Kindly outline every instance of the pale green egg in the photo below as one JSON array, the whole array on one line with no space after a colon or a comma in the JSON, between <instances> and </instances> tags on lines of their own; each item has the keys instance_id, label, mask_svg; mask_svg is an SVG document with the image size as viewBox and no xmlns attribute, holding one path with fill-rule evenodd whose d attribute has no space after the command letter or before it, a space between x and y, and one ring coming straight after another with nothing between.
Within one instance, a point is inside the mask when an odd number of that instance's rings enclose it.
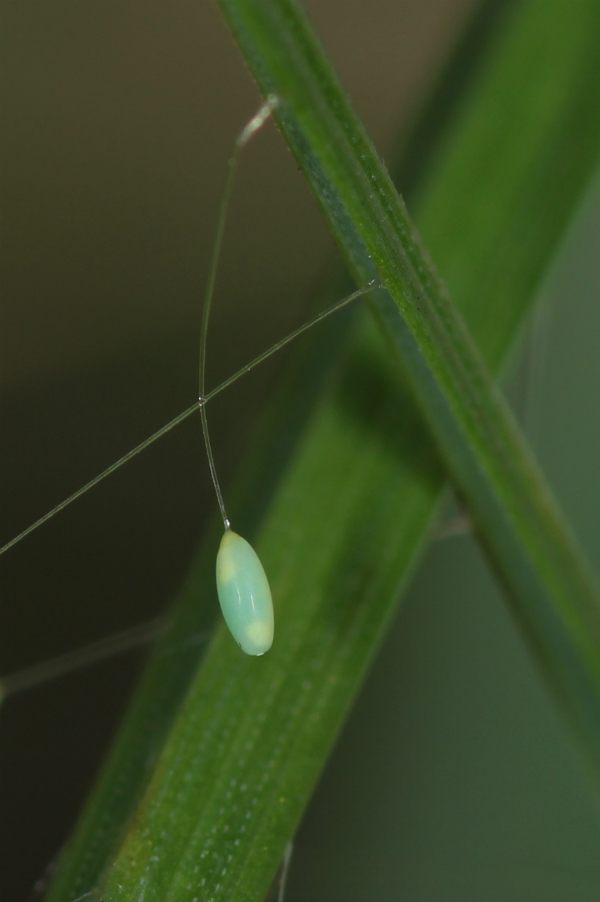
<instances>
[{"instance_id":1,"label":"pale green egg","mask_svg":"<svg viewBox=\"0 0 600 902\"><path fill-rule=\"evenodd\" d=\"M268 651L273 641L274 621L271 593L266 574L256 553L248 542L230 529L226 529L220 544L216 564L216 575L218 596L225 620L235 640L247 655L261 655Z\"/></svg>"}]
</instances>

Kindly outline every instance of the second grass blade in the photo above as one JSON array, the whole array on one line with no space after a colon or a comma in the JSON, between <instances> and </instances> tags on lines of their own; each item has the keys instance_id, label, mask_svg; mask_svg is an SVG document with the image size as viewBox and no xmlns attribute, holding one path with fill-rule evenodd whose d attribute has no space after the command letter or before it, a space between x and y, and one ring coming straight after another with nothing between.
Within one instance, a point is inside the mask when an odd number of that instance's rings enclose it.
<instances>
[{"instance_id":1,"label":"second grass blade","mask_svg":"<svg viewBox=\"0 0 600 902\"><path fill-rule=\"evenodd\" d=\"M387 291L376 292L375 312L385 329L451 476L466 501L494 565L509 592L514 611L554 691L564 707L600 780L600 598L592 577L468 331L446 292L390 179L298 7L290 0L280 0L267 4L254 0L220 0L221 6L263 94L276 94L282 102L275 115L284 137L295 154L359 284L378 277ZM538 55L569 56L579 37L600 49L600 6L593 0L580 0L575 16L571 6L562 6L562 30L556 33L540 19L534 4L522 4L516 14L522 18L517 40L531 49L532 67ZM600 78L600 53L596 53L594 77ZM478 285L484 306L486 282Z\"/></svg>"}]
</instances>

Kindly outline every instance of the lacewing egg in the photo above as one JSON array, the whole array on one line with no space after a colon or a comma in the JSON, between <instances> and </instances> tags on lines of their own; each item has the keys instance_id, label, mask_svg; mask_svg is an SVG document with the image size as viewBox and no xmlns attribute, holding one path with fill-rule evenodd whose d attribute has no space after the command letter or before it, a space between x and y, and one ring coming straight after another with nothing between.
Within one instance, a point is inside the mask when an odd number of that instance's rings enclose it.
<instances>
[{"instance_id":1,"label":"lacewing egg","mask_svg":"<svg viewBox=\"0 0 600 902\"><path fill-rule=\"evenodd\" d=\"M266 574L256 553L248 542L230 529L226 529L220 544L216 564L217 591L222 611L227 625L235 640L246 654L258 656L263 655L272 646L274 630L274 620L271 593Z\"/></svg>"}]
</instances>

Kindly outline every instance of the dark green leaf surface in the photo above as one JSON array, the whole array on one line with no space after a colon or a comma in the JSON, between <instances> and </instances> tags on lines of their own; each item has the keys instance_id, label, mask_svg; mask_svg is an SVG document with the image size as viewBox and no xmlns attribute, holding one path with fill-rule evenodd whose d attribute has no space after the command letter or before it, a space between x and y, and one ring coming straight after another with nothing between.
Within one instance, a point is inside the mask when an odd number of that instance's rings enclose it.
<instances>
[{"instance_id":1,"label":"dark green leaf surface","mask_svg":"<svg viewBox=\"0 0 600 902\"><path fill-rule=\"evenodd\" d=\"M243 0L221 0L221 5L263 94L281 97L281 108L274 113L288 144L294 152L359 284L378 276L388 292L376 291L374 310L384 327L454 482L465 497L493 563L512 596L514 610L557 696L562 701L596 770L600 775L600 606L597 588L499 392L495 388L483 361L426 252L404 206L305 22L292 1L267 4ZM540 53L551 54L557 64L570 40L578 34L597 52L600 23L599 5L579 3L577 18L569 7L562 7L562 34L549 44L546 23L537 22L534 7L522 6L519 11L523 28L522 47L530 50L530 63ZM557 93L555 82L544 95L537 94L543 115L548 97ZM487 146L475 171L490 161ZM486 281L477 286L485 304Z\"/></svg>"},{"instance_id":2,"label":"dark green leaf surface","mask_svg":"<svg viewBox=\"0 0 600 902\"><path fill-rule=\"evenodd\" d=\"M444 476L436 452L377 332L367 324L355 337L312 414L276 498L269 500L283 461L257 453L237 494L245 534L252 537L259 522L263 523L256 546L271 579L277 618L275 647L264 659L246 659L221 628L180 712L105 886L104 899L261 899L377 644L434 515ZM598 155L598 125L593 116L600 97L596 47L598 23L589 18L597 5L577 3L570 30L562 20L561 5L523 4L523 12L498 47L437 162L423 198L420 220L424 237L466 316L483 353L495 369L519 322ZM134 709L80 831L62 867L50 898L70 900L92 888L117 839L119 828L158 756L162 738L198 653L194 643L201 631L198 597L207 595L213 608L212 559L217 546L216 533L209 538L168 637L157 652ZM284 391L279 410L287 416L297 400L311 395L306 379L315 359L310 356L298 365L301 383ZM276 426L269 426L270 455L277 446ZM342 230L350 228L340 207L336 207ZM498 148L479 168L486 147ZM285 423L282 434L291 442L293 430ZM559 58L546 48L561 45Z\"/></svg>"}]
</instances>

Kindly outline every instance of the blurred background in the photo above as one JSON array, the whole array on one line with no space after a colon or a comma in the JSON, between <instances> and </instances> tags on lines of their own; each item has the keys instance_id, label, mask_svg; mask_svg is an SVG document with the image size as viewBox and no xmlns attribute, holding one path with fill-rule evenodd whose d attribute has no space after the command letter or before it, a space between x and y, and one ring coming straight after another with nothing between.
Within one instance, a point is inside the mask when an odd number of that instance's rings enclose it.
<instances>
[{"instance_id":1,"label":"blurred background","mask_svg":"<svg viewBox=\"0 0 600 902\"><path fill-rule=\"evenodd\" d=\"M1 6L2 286L0 372L2 542L6 541L190 404L196 396L200 308L219 195L232 142L260 101L212 2L44 3L23 0ZM296 840L286 897L289 902L374 899L428 902L596 900L600 883L600 827L578 759L541 685L474 542L464 535L432 545L314 796ZM197 421L177 429L2 558L1 673L9 673L157 616L183 580L205 518L216 506ZM24 901L67 837L128 699L145 654L136 651L8 699L2 711L1 808L2 899ZM600 449L598 337L600 333L600 184L597 180L544 291L534 339L523 339L528 365L514 368L528 428L546 471L592 560L600 569ZM230 215L209 340L208 381L212 386L301 322L311 289L336 252L288 151L269 125L244 154ZM376 145L386 159L407 130L475 4L468 0L311 0L309 13ZM213 402L209 413L220 472L226 482L281 361L274 360Z\"/></svg>"}]
</instances>

